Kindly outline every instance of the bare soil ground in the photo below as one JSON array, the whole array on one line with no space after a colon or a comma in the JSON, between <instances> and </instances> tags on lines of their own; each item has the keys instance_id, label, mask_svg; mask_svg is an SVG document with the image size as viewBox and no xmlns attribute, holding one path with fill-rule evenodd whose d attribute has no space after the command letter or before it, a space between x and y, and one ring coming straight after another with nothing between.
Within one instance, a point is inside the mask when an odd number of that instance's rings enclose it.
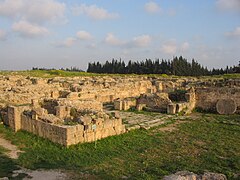
<instances>
[{"instance_id":1,"label":"bare soil ground","mask_svg":"<svg viewBox=\"0 0 240 180\"><path fill-rule=\"evenodd\" d=\"M16 145L11 144L11 142L5 139L0 136L0 146L4 147L7 151L6 150L6 155L12 159L18 159L19 155L22 151L19 150Z\"/></svg>"},{"instance_id":2,"label":"bare soil ground","mask_svg":"<svg viewBox=\"0 0 240 180\"><path fill-rule=\"evenodd\" d=\"M47 170L49 171L43 170L37 170L33 171L28 169L25 169L20 167L20 169L15 171L13 171L13 175L12 176L13 178L19 176L19 174L26 174L26 177L23 179L41 180L63 180L67 179L67 175L64 173L60 171L56 170ZM5 139L0 135L0 146L1 146L5 149L6 149L5 155L12 159L18 159L20 153L23 153L23 151L19 150L18 147L12 144L11 143L11 142Z\"/></svg>"}]
</instances>

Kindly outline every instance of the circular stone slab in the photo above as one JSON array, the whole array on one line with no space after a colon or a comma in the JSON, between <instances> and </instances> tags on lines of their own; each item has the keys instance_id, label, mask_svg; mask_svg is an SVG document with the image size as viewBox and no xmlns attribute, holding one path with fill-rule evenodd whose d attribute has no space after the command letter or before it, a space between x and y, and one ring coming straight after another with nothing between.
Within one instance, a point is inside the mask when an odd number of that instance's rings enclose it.
<instances>
[{"instance_id":1,"label":"circular stone slab","mask_svg":"<svg viewBox=\"0 0 240 180\"><path fill-rule=\"evenodd\" d=\"M232 99L222 99L218 100L218 101L216 105L217 112L220 114L226 115L233 114L236 112L237 108L237 106L234 100Z\"/></svg>"}]
</instances>

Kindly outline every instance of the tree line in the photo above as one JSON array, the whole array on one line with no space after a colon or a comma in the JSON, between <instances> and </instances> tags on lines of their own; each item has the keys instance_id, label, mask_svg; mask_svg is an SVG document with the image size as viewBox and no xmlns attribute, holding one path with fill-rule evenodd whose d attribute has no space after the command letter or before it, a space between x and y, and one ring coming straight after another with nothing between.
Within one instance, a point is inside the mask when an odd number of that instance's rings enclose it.
<instances>
[{"instance_id":1,"label":"tree line","mask_svg":"<svg viewBox=\"0 0 240 180\"><path fill-rule=\"evenodd\" d=\"M238 66L229 67L227 66L224 70L223 68L217 69L214 68L210 70L206 67L203 66L193 59L189 62L181 56L179 57L175 57L171 60L161 60L157 59L154 61L150 59L146 59L145 61L140 61L134 62L130 60L126 65L124 61L120 60L122 59L118 60L112 59L112 61L107 61L104 63L97 62L89 63L88 66L87 72L96 73L122 74L162 74L182 76L199 76L214 75L229 74L236 73L240 73L240 60Z\"/></svg>"},{"instance_id":2,"label":"tree line","mask_svg":"<svg viewBox=\"0 0 240 180\"><path fill-rule=\"evenodd\" d=\"M76 67L64 68L57 69L53 68L44 68L32 67L32 70L43 70L48 71L55 70L59 70L71 72L85 72L83 70Z\"/></svg>"}]
</instances>

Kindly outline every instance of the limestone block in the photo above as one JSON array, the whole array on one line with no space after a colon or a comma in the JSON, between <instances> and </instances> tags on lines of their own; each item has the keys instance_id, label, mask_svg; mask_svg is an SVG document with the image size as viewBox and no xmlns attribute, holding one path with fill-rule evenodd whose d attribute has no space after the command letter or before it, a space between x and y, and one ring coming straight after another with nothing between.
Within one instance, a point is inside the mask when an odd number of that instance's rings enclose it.
<instances>
[{"instance_id":1,"label":"limestone block","mask_svg":"<svg viewBox=\"0 0 240 180\"><path fill-rule=\"evenodd\" d=\"M114 117L118 119L120 118L120 113L117 111L111 113L113 116Z\"/></svg>"},{"instance_id":2,"label":"limestone block","mask_svg":"<svg viewBox=\"0 0 240 180\"><path fill-rule=\"evenodd\" d=\"M112 128L114 126L113 121L113 120L108 119L103 122L104 123L104 127L105 129Z\"/></svg>"},{"instance_id":3,"label":"limestone block","mask_svg":"<svg viewBox=\"0 0 240 180\"><path fill-rule=\"evenodd\" d=\"M33 113L34 113L39 116L43 116L43 115L47 114L47 110L43 108L39 107L33 107L32 109Z\"/></svg>"},{"instance_id":4,"label":"limestone block","mask_svg":"<svg viewBox=\"0 0 240 180\"><path fill-rule=\"evenodd\" d=\"M86 116L81 116L80 118L80 122L84 125L90 125L92 122L92 118L90 116L84 115Z\"/></svg>"},{"instance_id":5,"label":"limestone block","mask_svg":"<svg viewBox=\"0 0 240 180\"><path fill-rule=\"evenodd\" d=\"M170 114L176 114L176 104L169 104L167 107L167 113Z\"/></svg>"},{"instance_id":6,"label":"limestone block","mask_svg":"<svg viewBox=\"0 0 240 180\"><path fill-rule=\"evenodd\" d=\"M194 101L195 100L195 96L191 93L186 93L185 96L185 98L187 102Z\"/></svg>"},{"instance_id":7,"label":"limestone block","mask_svg":"<svg viewBox=\"0 0 240 180\"><path fill-rule=\"evenodd\" d=\"M154 90L151 88L147 88L147 93L151 93L150 94L154 93Z\"/></svg>"},{"instance_id":8,"label":"limestone block","mask_svg":"<svg viewBox=\"0 0 240 180\"><path fill-rule=\"evenodd\" d=\"M122 101L122 110L128 110L130 108L128 104L128 101L124 101L126 100Z\"/></svg>"},{"instance_id":9,"label":"limestone block","mask_svg":"<svg viewBox=\"0 0 240 180\"><path fill-rule=\"evenodd\" d=\"M72 100L76 100L79 99L79 93L77 92L71 92L65 97Z\"/></svg>"},{"instance_id":10,"label":"limestone block","mask_svg":"<svg viewBox=\"0 0 240 180\"><path fill-rule=\"evenodd\" d=\"M209 179L214 180L227 180L227 178L224 174L216 173L207 172L202 175L202 180L211 180Z\"/></svg>"},{"instance_id":11,"label":"limestone block","mask_svg":"<svg viewBox=\"0 0 240 180\"><path fill-rule=\"evenodd\" d=\"M56 116L63 119L64 118L71 116L70 115L70 109L65 106L57 106L55 107L56 111Z\"/></svg>"},{"instance_id":12,"label":"limestone block","mask_svg":"<svg viewBox=\"0 0 240 180\"><path fill-rule=\"evenodd\" d=\"M115 126L114 129L116 133L116 135L122 134L121 133L125 130L122 128L125 128L121 125L117 126Z\"/></svg>"},{"instance_id":13,"label":"limestone block","mask_svg":"<svg viewBox=\"0 0 240 180\"><path fill-rule=\"evenodd\" d=\"M156 88L158 92L162 92L163 90L163 86L161 81L156 81L155 84Z\"/></svg>"},{"instance_id":14,"label":"limestone block","mask_svg":"<svg viewBox=\"0 0 240 180\"><path fill-rule=\"evenodd\" d=\"M59 97L62 98L66 98L67 96L70 92L71 91L59 91Z\"/></svg>"},{"instance_id":15,"label":"limestone block","mask_svg":"<svg viewBox=\"0 0 240 180\"><path fill-rule=\"evenodd\" d=\"M136 108L138 112L139 111L142 111L146 106L146 104L137 104Z\"/></svg>"},{"instance_id":16,"label":"limestone block","mask_svg":"<svg viewBox=\"0 0 240 180\"><path fill-rule=\"evenodd\" d=\"M96 139L98 140L102 138L102 131L99 130L95 132L96 134Z\"/></svg>"},{"instance_id":17,"label":"limestone block","mask_svg":"<svg viewBox=\"0 0 240 180\"><path fill-rule=\"evenodd\" d=\"M32 106L35 107L39 107L39 103L38 99L32 99L31 102Z\"/></svg>"},{"instance_id":18,"label":"limestone block","mask_svg":"<svg viewBox=\"0 0 240 180\"><path fill-rule=\"evenodd\" d=\"M111 135L111 131L110 133L111 130L109 128L105 128L102 132L102 138L103 138L107 137Z\"/></svg>"},{"instance_id":19,"label":"limestone block","mask_svg":"<svg viewBox=\"0 0 240 180\"><path fill-rule=\"evenodd\" d=\"M232 99L222 99L218 100L218 101L216 105L217 112L220 114L227 114L225 115L234 114L236 112L237 108L237 106L234 100Z\"/></svg>"},{"instance_id":20,"label":"limestone block","mask_svg":"<svg viewBox=\"0 0 240 180\"><path fill-rule=\"evenodd\" d=\"M96 124L97 128L98 129L103 127L103 125L104 119L100 118L96 119L94 119L93 122L93 124Z\"/></svg>"},{"instance_id":21,"label":"limestone block","mask_svg":"<svg viewBox=\"0 0 240 180\"><path fill-rule=\"evenodd\" d=\"M80 92L82 90L80 85L78 84L72 84L70 88L71 91L74 92Z\"/></svg>"},{"instance_id":22,"label":"limestone block","mask_svg":"<svg viewBox=\"0 0 240 180\"><path fill-rule=\"evenodd\" d=\"M44 79L37 78L33 78L31 79L32 83L33 84L38 85L42 85L46 84L46 80Z\"/></svg>"},{"instance_id":23,"label":"limestone block","mask_svg":"<svg viewBox=\"0 0 240 180\"><path fill-rule=\"evenodd\" d=\"M34 111L32 111L32 119L34 120L38 120L38 116L36 112Z\"/></svg>"},{"instance_id":24,"label":"limestone block","mask_svg":"<svg viewBox=\"0 0 240 180\"><path fill-rule=\"evenodd\" d=\"M62 87L66 88L70 88L70 84L71 85L69 82L65 81L63 82L62 83Z\"/></svg>"},{"instance_id":25,"label":"limestone block","mask_svg":"<svg viewBox=\"0 0 240 180\"><path fill-rule=\"evenodd\" d=\"M59 91L51 91L51 97L55 99L59 98L60 94L59 95Z\"/></svg>"},{"instance_id":26,"label":"limestone block","mask_svg":"<svg viewBox=\"0 0 240 180\"><path fill-rule=\"evenodd\" d=\"M63 120L59 118L52 114L44 114L38 117L40 118L37 118L45 122L55 124L64 122L63 121Z\"/></svg>"},{"instance_id":27,"label":"limestone block","mask_svg":"<svg viewBox=\"0 0 240 180\"><path fill-rule=\"evenodd\" d=\"M123 102L121 100L117 100L115 101L114 102L114 109L117 110L123 110Z\"/></svg>"},{"instance_id":28,"label":"limestone block","mask_svg":"<svg viewBox=\"0 0 240 180\"><path fill-rule=\"evenodd\" d=\"M21 129L21 115L24 110L24 107L8 106L7 110L8 122L10 127L16 132Z\"/></svg>"},{"instance_id":29,"label":"limestone block","mask_svg":"<svg viewBox=\"0 0 240 180\"><path fill-rule=\"evenodd\" d=\"M95 133L93 132L85 132L84 135L84 141L87 142L91 142L95 140Z\"/></svg>"},{"instance_id":30,"label":"limestone block","mask_svg":"<svg viewBox=\"0 0 240 180\"><path fill-rule=\"evenodd\" d=\"M186 107L187 109L187 103L177 103L176 106L176 113L182 112Z\"/></svg>"},{"instance_id":31,"label":"limestone block","mask_svg":"<svg viewBox=\"0 0 240 180\"><path fill-rule=\"evenodd\" d=\"M162 111L166 111L167 109L167 105L171 103L171 100L169 98L167 93L155 93L153 94L145 94L141 95L139 99L138 98L138 103L141 104L146 104L146 107L154 109L158 109Z\"/></svg>"},{"instance_id":32,"label":"limestone block","mask_svg":"<svg viewBox=\"0 0 240 180\"><path fill-rule=\"evenodd\" d=\"M165 81L165 83L164 81L162 85L163 87L163 91L166 92L170 92L174 90L175 88L175 83L171 81Z\"/></svg>"},{"instance_id":33,"label":"limestone block","mask_svg":"<svg viewBox=\"0 0 240 180\"><path fill-rule=\"evenodd\" d=\"M111 120L113 121L113 125L114 127L119 126L123 125L122 124L122 119L113 119L115 120Z\"/></svg>"}]
</instances>

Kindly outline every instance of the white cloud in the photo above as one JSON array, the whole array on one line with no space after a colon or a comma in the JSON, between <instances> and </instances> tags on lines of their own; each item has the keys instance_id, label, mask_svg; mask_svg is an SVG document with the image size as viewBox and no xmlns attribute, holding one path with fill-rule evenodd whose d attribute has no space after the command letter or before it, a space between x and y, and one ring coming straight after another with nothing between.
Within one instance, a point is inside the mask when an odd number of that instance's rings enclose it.
<instances>
[{"instance_id":1,"label":"white cloud","mask_svg":"<svg viewBox=\"0 0 240 180\"><path fill-rule=\"evenodd\" d=\"M120 46L124 44L125 44L125 43L116 37L115 36L114 34L110 33L108 33L105 39L105 43L106 43L113 46Z\"/></svg>"},{"instance_id":2,"label":"white cloud","mask_svg":"<svg viewBox=\"0 0 240 180\"><path fill-rule=\"evenodd\" d=\"M74 15L79 15L83 14L91 18L92 19L97 20L114 19L119 17L120 16L116 13L111 13L106 10L106 9L99 7L95 5L91 5L89 6L85 4L81 4L80 6L73 7L72 10Z\"/></svg>"},{"instance_id":3,"label":"white cloud","mask_svg":"<svg viewBox=\"0 0 240 180\"><path fill-rule=\"evenodd\" d=\"M148 46L151 42L151 37L148 35L140 35L142 36L135 37L133 40L134 45L138 47L144 47Z\"/></svg>"},{"instance_id":4,"label":"white cloud","mask_svg":"<svg viewBox=\"0 0 240 180\"><path fill-rule=\"evenodd\" d=\"M149 13L157 13L161 11L161 10L160 6L156 3L152 1L147 3L146 2L144 9L145 7L145 11Z\"/></svg>"},{"instance_id":5,"label":"white cloud","mask_svg":"<svg viewBox=\"0 0 240 180\"><path fill-rule=\"evenodd\" d=\"M150 44L152 40L150 36L148 35L143 35L135 37L131 40L121 40L114 35L115 34L109 33L108 33L105 39L105 43L112 46L115 46L123 48L137 48L146 47Z\"/></svg>"},{"instance_id":6,"label":"white cloud","mask_svg":"<svg viewBox=\"0 0 240 180\"><path fill-rule=\"evenodd\" d=\"M64 17L65 9L65 4L59 2L55 0L35 0L31 1L27 0L4 0L0 2L0 16L3 16L11 18L15 18L23 20L28 20L26 21L37 23L41 23L49 21L54 21L60 18L62 19Z\"/></svg>"},{"instance_id":7,"label":"white cloud","mask_svg":"<svg viewBox=\"0 0 240 180\"><path fill-rule=\"evenodd\" d=\"M5 40L6 38L7 33L3 30L0 29L0 40Z\"/></svg>"},{"instance_id":8,"label":"white cloud","mask_svg":"<svg viewBox=\"0 0 240 180\"><path fill-rule=\"evenodd\" d=\"M177 45L175 40L171 40L166 42L161 46L161 51L166 54L169 54L174 55L176 53L177 49Z\"/></svg>"},{"instance_id":9,"label":"white cloud","mask_svg":"<svg viewBox=\"0 0 240 180\"><path fill-rule=\"evenodd\" d=\"M190 46L189 42L178 43L175 39L171 39L163 43L160 49L162 53L171 55L175 55L176 53L180 53L180 54L184 53L189 50Z\"/></svg>"},{"instance_id":10,"label":"white cloud","mask_svg":"<svg viewBox=\"0 0 240 180\"><path fill-rule=\"evenodd\" d=\"M54 46L59 47L70 47L74 45L77 39L72 37L69 37L65 39L65 40L61 42L53 43Z\"/></svg>"},{"instance_id":11,"label":"white cloud","mask_svg":"<svg viewBox=\"0 0 240 180\"><path fill-rule=\"evenodd\" d=\"M89 32L85 31L78 31L76 35L77 37L78 38L82 40L89 40L93 38L91 34Z\"/></svg>"},{"instance_id":12,"label":"white cloud","mask_svg":"<svg viewBox=\"0 0 240 180\"><path fill-rule=\"evenodd\" d=\"M20 21L18 22L13 24L12 26L12 30L19 33L21 35L25 37L34 37L41 36L45 35L49 33L47 29L36 24L32 24L26 21Z\"/></svg>"},{"instance_id":13,"label":"white cloud","mask_svg":"<svg viewBox=\"0 0 240 180\"><path fill-rule=\"evenodd\" d=\"M227 31L226 36L233 37L240 37L240 27L237 27L236 29L230 32L228 32Z\"/></svg>"},{"instance_id":14,"label":"white cloud","mask_svg":"<svg viewBox=\"0 0 240 180\"><path fill-rule=\"evenodd\" d=\"M224 10L235 11L240 12L240 0L217 0L216 3L218 8L222 9L220 10Z\"/></svg>"},{"instance_id":15,"label":"white cloud","mask_svg":"<svg viewBox=\"0 0 240 180\"><path fill-rule=\"evenodd\" d=\"M69 37L64 40L64 41L55 43L53 44L57 47L70 47L74 45L78 40L88 40L92 39L92 35L86 31L79 31L77 32L75 37Z\"/></svg>"},{"instance_id":16,"label":"white cloud","mask_svg":"<svg viewBox=\"0 0 240 180\"><path fill-rule=\"evenodd\" d=\"M70 47L75 43L76 39L71 37L68 38L64 41L62 45L64 45L66 47Z\"/></svg>"},{"instance_id":17,"label":"white cloud","mask_svg":"<svg viewBox=\"0 0 240 180\"><path fill-rule=\"evenodd\" d=\"M183 51L187 51L188 50L190 46L188 42L185 42L181 45L180 50Z\"/></svg>"}]
</instances>

